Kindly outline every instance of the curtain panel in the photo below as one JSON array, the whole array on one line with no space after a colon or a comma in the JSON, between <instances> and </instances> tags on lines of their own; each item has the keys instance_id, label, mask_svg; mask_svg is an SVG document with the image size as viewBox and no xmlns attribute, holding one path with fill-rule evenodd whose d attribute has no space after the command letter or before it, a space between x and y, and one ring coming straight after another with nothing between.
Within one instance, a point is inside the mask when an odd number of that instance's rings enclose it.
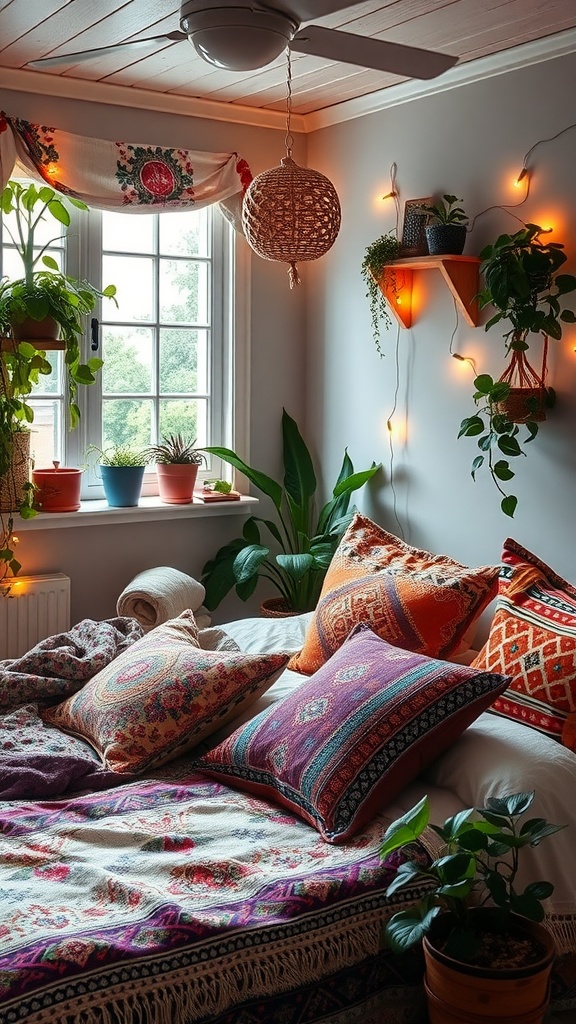
<instances>
[{"instance_id":1,"label":"curtain panel","mask_svg":"<svg viewBox=\"0 0 576 1024\"><path fill-rule=\"evenodd\" d=\"M0 114L0 186L2 190L17 164L61 193L84 201L89 207L116 212L145 213L198 209L218 202L224 214L237 230L242 231L241 210L243 195L252 179L249 164L236 153L213 153L139 143L115 142L81 136L7 115Z\"/></svg>"}]
</instances>

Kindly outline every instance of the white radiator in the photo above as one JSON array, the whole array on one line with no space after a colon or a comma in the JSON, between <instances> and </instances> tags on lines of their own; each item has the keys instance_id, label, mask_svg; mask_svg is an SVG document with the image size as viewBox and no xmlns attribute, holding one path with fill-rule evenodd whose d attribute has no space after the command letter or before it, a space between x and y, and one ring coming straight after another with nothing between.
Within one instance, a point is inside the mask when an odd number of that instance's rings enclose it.
<instances>
[{"instance_id":1,"label":"white radiator","mask_svg":"<svg viewBox=\"0 0 576 1024\"><path fill-rule=\"evenodd\" d=\"M0 659L20 657L41 640L70 628L70 578L64 574L56 573L52 575L17 577L12 581L8 596L0 595Z\"/></svg>"}]
</instances>

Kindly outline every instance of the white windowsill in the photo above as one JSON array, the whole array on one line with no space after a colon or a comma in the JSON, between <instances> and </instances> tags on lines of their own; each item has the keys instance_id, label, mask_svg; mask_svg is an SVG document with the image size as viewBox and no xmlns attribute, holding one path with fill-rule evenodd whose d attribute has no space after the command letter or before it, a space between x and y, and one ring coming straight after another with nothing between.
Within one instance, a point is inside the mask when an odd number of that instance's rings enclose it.
<instances>
[{"instance_id":1,"label":"white windowsill","mask_svg":"<svg viewBox=\"0 0 576 1024\"><path fill-rule=\"evenodd\" d=\"M230 501L205 503L195 498L192 503L183 505L169 505L160 502L158 496L141 497L138 506L117 508L110 508L105 499L82 502L80 510L66 513L40 513L31 519L25 520L18 515L14 515L14 530L18 532L69 527L77 527L173 520L200 517L228 516L238 514L246 514L260 499L245 494L237 501Z\"/></svg>"}]
</instances>

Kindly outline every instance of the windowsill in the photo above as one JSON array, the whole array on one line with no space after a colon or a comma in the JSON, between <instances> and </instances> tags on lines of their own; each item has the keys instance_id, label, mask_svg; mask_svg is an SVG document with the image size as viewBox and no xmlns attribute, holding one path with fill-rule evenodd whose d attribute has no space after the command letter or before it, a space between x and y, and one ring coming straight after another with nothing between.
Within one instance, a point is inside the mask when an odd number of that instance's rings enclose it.
<instances>
[{"instance_id":1,"label":"windowsill","mask_svg":"<svg viewBox=\"0 0 576 1024\"><path fill-rule=\"evenodd\" d=\"M192 503L183 505L169 505L160 502L158 496L141 497L138 506L117 508L110 508L105 499L87 501L83 501L79 510L74 512L40 513L31 519L26 520L14 515L14 530L18 532L69 527L79 527L142 522L162 521L198 517L226 516L247 513L253 505L257 504L259 499L245 494L239 500L207 503L194 499Z\"/></svg>"}]
</instances>

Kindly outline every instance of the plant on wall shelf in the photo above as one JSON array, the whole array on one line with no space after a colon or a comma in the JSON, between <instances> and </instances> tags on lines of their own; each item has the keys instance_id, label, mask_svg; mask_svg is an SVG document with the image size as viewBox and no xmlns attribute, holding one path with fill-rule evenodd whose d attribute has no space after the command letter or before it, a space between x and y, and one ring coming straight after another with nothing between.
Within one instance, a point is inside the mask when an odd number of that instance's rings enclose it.
<instances>
[{"instance_id":1,"label":"plant on wall shelf","mask_svg":"<svg viewBox=\"0 0 576 1024\"><path fill-rule=\"evenodd\" d=\"M434 224L455 224L466 225L469 219L463 207L455 205L464 201L454 195L444 194L442 198L435 203L431 204L421 204L420 209L432 217Z\"/></svg>"},{"instance_id":2,"label":"plant on wall shelf","mask_svg":"<svg viewBox=\"0 0 576 1024\"><path fill-rule=\"evenodd\" d=\"M379 286L379 282L385 267L398 258L400 253L400 245L395 233L389 232L382 235L367 247L361 269L362 276L368 289L366 295L369 300L373 335L378 353L383 355L380 343L381 321L386 328L390 327L392 322L385 297Z\"/></svg>"},{"instance_id":3,"label":"plant on wall shelf","mask_svg":"<svg viewBox=\"0 0 576 1024\"><path fill-rule=\"evenodd\" d=\"M472 462L472 477L485 464L502 497L501 508L505 515L513 516L518 503L517 496L507 493L502 486L516 476L507 459L527 454L521 446L533 440L538 432L538 420L545 419L545 410L553 406L555 399L554 390L545 384L545 365L539 377L527 360L530 334L543 335L545 347L548 337L558 340L562 337L562 323L576 323L574 311L564 307L563 297L576 291L576 276L557 273L567 259L562 243L542 241L540 236L546 232L540 226L529 223L512 235L504 234L481 251L481 270L486 285L479 295L479 307L492 306L497 310L485 325L485 331L504 320L511 324L504 334L505 350L510 362L498 381L487 374L476 376L474 399L479 411L461 421L459 436L476 437L481 453ZM520 426L525 426L526 436L521 437Z\"/></svg>"}]
</instances>

